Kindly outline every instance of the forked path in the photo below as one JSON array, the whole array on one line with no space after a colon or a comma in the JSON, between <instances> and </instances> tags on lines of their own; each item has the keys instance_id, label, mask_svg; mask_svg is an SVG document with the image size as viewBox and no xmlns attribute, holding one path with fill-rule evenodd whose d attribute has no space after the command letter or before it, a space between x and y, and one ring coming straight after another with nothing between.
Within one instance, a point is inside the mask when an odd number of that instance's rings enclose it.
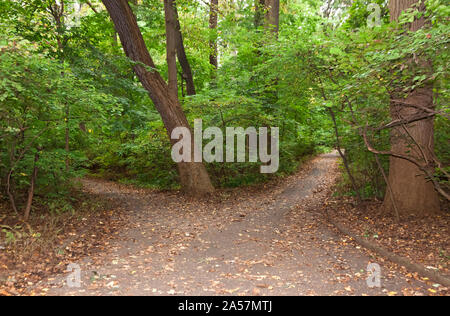
<instances>
[{"instance_id":1,"label":"forked path","mask_svg":"<svg viewBox=\"0 0 450 316\"><path fill-rule=\"evenodd\" d=\"M426 284L416 281L412 285L399 269L381 263L381 288L369 288L367 284L367 264L379 260L349 240L347 236L339 234L324 221L321 206L338 174L338 156L334 153L319 156L306 163L300 172L277 185L242 190L220 191L217 196L207 200L192 200L180 194L136 189L103 181L85 180L85 187L91 192L120 202L127 211L130 224L123 228L119 237L108 246L108 251L92 255L81 262L77 262L81 271L81 287L69 287L66 283L67 275L58 275L38 285L49 295L363 295L401 294L405 289L410 293L426 291Z\"/></svg>"}]
</instances>

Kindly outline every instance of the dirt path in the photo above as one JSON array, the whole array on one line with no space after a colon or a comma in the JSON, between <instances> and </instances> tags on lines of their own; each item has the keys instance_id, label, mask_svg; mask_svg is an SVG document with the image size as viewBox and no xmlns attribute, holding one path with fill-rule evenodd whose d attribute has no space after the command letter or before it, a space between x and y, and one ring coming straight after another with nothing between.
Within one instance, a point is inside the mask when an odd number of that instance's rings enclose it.
<instances>
[{"instance_id":1,"label":"dirt path","mask_svg":"<svg viewBox=\"0 0 450 316\"><path fill-rule=\"evenodd\" d=\"M85 184L87 189L106 198L121 201L129 214L130 227L124 227L120 237L107 247L110 251L96 254L78 263L81 270L81 288L71 288L66 285L66 275L60 275L39 284L40 292L52 295L313 295L369 295L426 293L427 284L417 281L413 283L391 264L383 264L382 258L375 258L325 223L320 210L337 175L337 157L335 153L322 155L305 164L300 172L284 181L281 185L252 189L223 191L209 201L194 201L175 193L138 190L108 182L87 180ZM367 274L366 269L369 262L378 262L381 267L381 288L369 288L366 283Z\"/></svg>"}]
</instances>

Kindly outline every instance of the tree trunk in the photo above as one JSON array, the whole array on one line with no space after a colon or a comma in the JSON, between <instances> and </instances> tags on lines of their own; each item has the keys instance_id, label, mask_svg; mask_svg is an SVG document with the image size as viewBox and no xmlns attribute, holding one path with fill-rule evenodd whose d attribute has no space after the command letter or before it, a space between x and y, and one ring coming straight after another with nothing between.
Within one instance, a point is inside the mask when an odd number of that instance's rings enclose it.
<instances>
[{"instance_id":1,"label":"tree trunk","mask_svg":"<svg viewBox=\"0 0 450 316\"><path fill-rule=\"evenodd\" d=\"M360 194L359 189L354 178L349 166L346 155L343 153L340 141L338 126L335 113L334 113L333 109L329 107L328 110L332 119L335 133L336 141L336 147L338 151L338 152L342 159L346 170L350 180L352 184L352 186L357 196L359 202L362 202L362 198ZM325 94L323 92L324 98L326 101Z\"/></svg>"},{"instance_id":2,"label":"tree trunk","mask_svg":"<svg viewBox=\"0 0 450 316\"><path fill-rule=\"evenodd\" d=\"M34 197L35 185L37 179L37 175L38 171L37 163L39 159L39 153L38 151L35 155L33 171L32 173L30 186L28 195L27 202L24 212L24 221L28 221L30 216L33 198Z\"/></svg>"},{"instance_id":3,"label":"tree trunk","mask_svg":"<svg viewBox=\"0 0 450 316\"><path fill-rule=\"evenodd\" d=\"M265 24L267 29L275 34L276 37L278 37L279 27L279 18L280 4L280 0L265 0L266 12L266 22Z\"/></svg>"},{"instance_id":4,"label":"tree trunk","mask_svg":"<svg viewBox=\"0 0 450 316\"><path fill-rule=\"evenodd\" d=\"M211 0L210 3L210 14L209 27L211 31L212 32L216 31L218 24L218 6L219 0ZM218 58L217 60L218 52L217 39L215 38L211 40L210 41L210 47L211 51L210 56L210 63L214 68L213 77L215 77L215 71L218 67Z\"/></svg>"},{"instance_id":5,"label":"tree trunk","mask_svg":"<svg viewBox=\"0 0 450 316\"><path fill-rule=\"evenodd\" d=\"M186 89L187 95L195 95L196 93L191 67L189 62L187 58L184 46L179 19L176 3L174 3L173 6L175 14L175 18L176 46L177 57L183 72L183 78L186 82Z\"/></svg>"},{"instance_id":6,"label":"tree trunk","mask_svg":"<svg viewBox=\"0 0 450 316\"><path fill-rule=\"evenodd\" d=\"M15 162L16 150L17 139L16 138L11 141L11 147L9 157L9 170L8 174L6 178L6 191L10 201L11 205L12 208L15 213L18 214L18 212L13 193L12 193L14 185L12 175L13 175Z\"/></svg>"},{"instance_id":7,"label":"tree trunk","mask_svg":"<svg viewBox=\"0 0 450 316\"><path fill-rule=\"evenodd\" d=\"M69 156L70 152L70 124L69 120L70 114L70 107L67 103L66 105L66 109L65 114L66 114L66 118L65 139L65 150L67 155L66 162L66 170L67 172L70 168L70 160Z\"/></svg>"},{"instance_id":8,"label":"tree trunk","mask_svg":"<svg viewBox=\"0 0 450 316\"><path fill-rule=\"evenodd\" d=\"M169 136L175 127L185 127L189 128L189 124L177 98L170 93L167 85L157 70L146 46L135 17L127 1L128 0L102 0L110 15L114 23L126 55L135 63L134 70L152 100L162 119ZM201 195L213 192L214 190L203 163L183 162L178 164L180 179L183 190L190 194L197 195ZM148 71L148 67L153 68ZM177 140L172 140L173 144Z\"/></svg>"},{"instance_id":9,"label":"tree trunk","mask_svg":"<svg viewBox=\"0 0 450 316\"><path fill-rule=\"evenodd\" d=\"M176 57L176 43L175 20L175 15L173 3L173 0L164 0L165 19L166 35L166 57L168 68L168 85L170 93L177 97L178 97L177 70Z\"/></svg>"},{"instance_id":10,"label":"tree trunk","mask_svg":"<svg viewBox=\"0 0 450 316\"><path fill-rule=\"evenodd\" d=\"M56 1L49 4L47 8L51 14L54 20L57 29L56 38L58 47L59 59L62 66L64 68L65 58L65 49L67 42L65 20L65 2L62 0L59 2ZM67 156L65 162L67 172L70 168L70 158L69 160L70 148L70 104L66 103L65 106L65 122L66 126L65 131L65 149ZM64 70L60 73L63 78L65 74ZM93 5L89 3L91 6ZM92 6L93 10L95 10Z\"/></svg>"},{"instance_id":11,"label":"tree trunk","mask_svg":"<svg viewBox=\"0 0 450 316\"><path fill-rule=\"evenodd\" d=\"M406 215L423 215L438 212L440 208L438 195L431 181L425 177L424 172L416 165L404 159L390 156L389 183L393 197L400 213ZM411 157L433 173L434 141L434 117L418 121L391 129L391 151L401 155ZM413 105L434 109L432 86L423 86L412 91L403 99L401 104L394 100L400 99L402 95L401 91L395 92L391 95L390 113L392 119L407 118L419 114L423 111ZM415 4L419 0L390 0L389 7L392 21L397 20L401 12ZM425 25L425 18L417 19L408 26L411 31L416 31ZM391 211L394 207L389 189L385 194L384 207ZM406 63L416 63L418 67L431 69L431 63L426 60L406 61ZM419 9L424 10L424 5Z\"/></svg>"},{"instance_id":12,"label":"tree trunk","mask_svg":"<svg viewBox=\"0 0 450 316\"><path fill-rule=\"evenodd\" d=\"M279 29L279 18L280 4L280 0L255 0L255 12L254 23L255 29L264 25L266 30L270 31L274 34L278 35Z\"/></svg>"}]
</instances>

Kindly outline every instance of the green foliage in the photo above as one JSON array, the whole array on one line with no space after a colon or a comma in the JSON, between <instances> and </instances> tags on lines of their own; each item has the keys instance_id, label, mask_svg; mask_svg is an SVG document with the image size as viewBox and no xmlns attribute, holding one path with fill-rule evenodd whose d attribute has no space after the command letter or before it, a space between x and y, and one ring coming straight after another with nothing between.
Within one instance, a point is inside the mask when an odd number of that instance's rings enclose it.
<instances>
[{"instance_id":1,"label":"green foliage","mask_svg":"<svg viewBox=\"0 0 450 316\"><path fill-rule=\"evenodd\" d=\"M33 171L35 157L39 156L36 166L39 174L36 183L36 195L46 196L49 200L66 196L70 187L70 179L81 176L88 160L84 151L91 143L92 131L100 127L104 109L110 106L112 98L105 94L97 92L90 81L78 78L64 65L37 52L35 47L25 40L18 40L0 48L0 132L0 175L2 190L6 190L8 174L11 173L9 188L20 199L28 189ZM65 151L65 139L67 129L71 146L70 152ZM70 160L70 167L66 169L66 160Z\"/></svg>"},{"instance_id":2,"label":"green foliage","mask_svg":"<svg viewBox=\"0 0 450 316\"><path fill-rule=\"evenodd\" d=\"M384 196L385 184L372 154L368 152L357 126L374 127L389 123L389 95L402 88L404 95L414 88L432 84L435 91L437 110L448 113L449 96L448 85L448 8L442 0L428 0L426 16L431 23L417 32L405 33L402 25L415 16L414 11L403 14L398 25L389 23L387 1L335 1L327 10L325 1L313 0L281 1L280 32L277 39L254 25L255 1L221 2L218 30L209 30L209 8L199 1L179 0L177 4L186 52L193 71L197 96L183 97L184 89L180 83L180 99L189 121L202 118L204 127L217 126L224 131L227 126L280 127L280 167L276 177L294 172L304 156L336 146L333 122L329 115L329 108L336 113L340 144L345 150L352 171L363 196ZM12 170L10 189L21 207L29 188L36 157L38 170L36 198L53 212L72 211L68 197L74 179L87 173L155 188L169 189L178 187L177 169L171 158L169 140L159 115L132 70L132 64L124 55L110 19L99 1L90 1L94 9L85 3L77 10L74 1L66 1L65 13L59 22L52 13L53 0L34 1L0 1L0 176L2 193L6 193L8 173ZM145 41L159 72L166 78L164 9L161 1L144 0L132 6ZM215 185L221 187L248 185L268 180L273 176L259 174L259 163L210 163L207 168ZM448 168L450 161L448 118L437 117L435 127L436 154L444 164L437 171L438 178ZM381 26L370 28L366 25L369 14L368 3L375 3L381 6ZM209 62L210 40L217 40L219 51L219 68L215 76ZM378 149L389 150L389 133L385 131L369 135ZM432 60L432 71L404 61L418 57ZM388 157L380 157L384 168L388 171ZM68 129L69 151L65 149L65 137ZM348 191L348 178L344 175L344 190Z\"/></svg>"},{"instance_id":3,"label":"green foliage","mask_svg":"<svg viewBox=\"0 0 450 316\"><path fill-rule=\"evenodd\" d=\"M364 196L376 195L382 197L385 190L385 185L372 154L368 153L360 135L361 131L356 126L378 127L390 122L389 103L390 97L394 95L399 98L406 96L413 89L426 86L432 86L437 96L435 103L438 110L448 113L448 75L446 71L449 59L447 50L449 29L448 22L442 18L446 11L442 6L440 1L429 1L425 15L431 21L436 21L415 32L404 33L404 24L410 22L417 13L413 10L402 15L398 24L388 24L385 19L380 27L369 28L363 24L364 15L360 15L363 10L362 2L357 1L349 11L350 15L349 19L342 29L327 30L329 42L331 46L329 53L325 52L323 63L316 72L321 78L322 86L331 103L339 111L340 121L339 127L342 132L342 146L346 149L347 157L350 162L352 171ZM437 116L435 126L436 154L445 167L449 165L448 144L449 123L447 118ZM387 129L370 136L375 147L380 150L389 150L389 135ZM415 61L419 59L430 60L433 67L424 67ZM384 170L388 173L388 164L387 157L381 157ZM357 23L351 27L359 27L358 31L347 31L351 23ZM399 96L398 91L402 92Z\"/></svg>"},{"instance_id":4,"label":"green foliage","mask_svg":"<svg viewBox=\"0 0 450 316\"><path fill-rule=\"evenodd\" d=\"M388 1L384 0L369 0L371 1L363 0L357 0L352 2L352 4L348 11L348 17L344 23L343 28L348 29L356 29L361 28L366 26L370 14L374 12L374 9L371 10L370 4L378 5L380 9L380 22L385 24L389 22L389 16Z\"/></svg>"},{"instance_id":5,"label":"green foliage","mask_svg":"<svg viewBox=\"0 0 450 316\"><path fill-rule=\"evenodd\" d=\"M279 176L294 171L301 157L314 152L315 146L332 146L329 118L323 109L310 107L307 94L297 92L305 88L292 69L289 81L278 80L279 74L278 70L279 56L274 56L273 51L281 49L282 45L273 41L268 45L262 45L265 35L254 28L251 7L243 6L222 8L227 13L216 34L212 34L204 17L205 9L189 3L178 2L178 9L188 57L192 66L198 94L182 100L184 110L192 123L195 118L202 118L204 127L219 126L224 131L227 126L255 127L268 126L280 126L280 163ZM124 98L136 100L131 106L134 111L123 108L113 121L106 123L97 148L91 149L89 155L92 159L92 169L97 173L109 178L157 188L170 188L178 186L176 167L170 158L170 145L159 117L150 104L145 103L146 97L140 90L133 94L124 80L124 87L117 87L117 77L111 76L114 83L97 79L99 89L115 86L115 92L121 94ZM153 1L143 1L142 5L135 7L140 27L153 58L162 74L166 76L163 8L161 4ZM259 173L259 163L211 163L207 168L216 187L247 185L267 180L268 176ZM209 55L210 51L208 40L220 34L219 44L223 52L216 82L212 83L210 75ZM288 21L292 28L296 27L295 23L304 17L296 18L292 14ZM104 74L107 67L103 65L95 69L94 74ZM311 17L303 23L310 28L315 18ZM101 56L105 51L98 46L94 49ZM118 58L104 56L101 60ZM79 65L80 70L87 67Z\"/></svg>"}]
</instances>

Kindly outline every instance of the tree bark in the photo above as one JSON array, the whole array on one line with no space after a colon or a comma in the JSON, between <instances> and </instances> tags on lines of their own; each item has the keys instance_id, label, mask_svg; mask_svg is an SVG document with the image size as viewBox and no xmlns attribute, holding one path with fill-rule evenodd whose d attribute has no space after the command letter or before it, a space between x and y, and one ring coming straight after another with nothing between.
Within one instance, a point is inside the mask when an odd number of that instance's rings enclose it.
<instances>
[{"instance_id":1,"label":"tree bark","mask_svg":"<svg viewBox=\"0 0 450 316\"><path fill-rule=\"evenodd\" d=\"M70 152L70 124L69 120L70 114L70 107L67 103L66 106L65 113L66 117L65 122L66 123L65 132L65 149L67 156L65 163L66 165L66 170L67 172L70 168L70 160L69 156Z\"/></svg>"},{"instance_id":2,"label":"tree bark","mask_svg":"<svg viewBox=\"0 0 450 316\"><path fill-rule=\"evenodd\" d=\"M389 184L392 189L385 192L384 207L391 211L394 207L393 199L400 213L406 215L417 215L422 216L439 211L440 207L438 195L432 183L416 165L407 160L392 156L390 157ZM392 128L391 133L391 151L404 156L408 156L419 162L433 173L434 141L434 116ZM393 120L406 118L426 113L420 107L432 110L436 107L433 102L433 91L431 86L425 86L415 89L409 93L401 104L395 101L401 98L401 91L395 92L391 95L390 112ZM392 21L396 21L402 12L418 2L418 0L390 0L389 7ZM405 63L416 63L419 68L431 70L432 66L430 62L422 59L405 61ZM424 26L426 22L423 17L409 24L409 31L416 31ZM419 9L424 10L423 4Z\"/></svg>"},{"instance_id":3,"label":"tree bark","mask_svg":"<svg viewBox=\"0 0 450 316\"><path fill-rule=\"evenodd\" d=\"M192 70L189 62L187 58L185 50L184 45L178 13L176 5L176 2L174 2L173 5L175 16L176 47L177 57L183 72L183 78L186 82L186 91L187 95L195 95L196 93L193 77Z\"/></svg>"},{"instance_id":4,"label":"tree bark","mask_svg":"<svg viewBox=\"0 0 450 316\"><path fill-rule=\"evenodd\" d=\"M162 119L169 136L169 138L174 128L179 127L185 127L189 128L189 124L177 98L170 93L167 85L157 70L146 46L144 40L137 24L136 18L126 0L102 0L110 15L114 23L126 55L136 63L133 68L136 74L152 100ZM183 190L190 194L197 195L201 195L213 192L214 190L207 173L205 167L202 163L186 162L178 163L180 180ZM173 144L177 140L171 140ZM148 67L153 68L148 71Z\"/></svg>"},{"instance_id":5,"label":"tree bark","mask_svg":"<svg viewBox=\"0 0 450 316\"><path fill-rule=\"evenodd\" d=\"M177 68L176 59L176 41L175 22L175 18L174 5L173 0L164 0L165 21L166 33L166 57L168 68L168 84L169 92L178 98Z\"/></svg>"},{"instance_id":6,"label":"tree bark","mask_svg":"<svg viewBox=\"0 0 450 316\"><path fill-rule=\"evenodd\" d=\"M280 0L265 0L266 12L266 20L265 24L267 29L275 34L276 37L278 37L279 29L279 18L280 4Z\"/></svg>"},{"instance_id":7,"label":"tree bark","mask_svg":"<svg viewBox=\"0 0 450 316\"><path fill-rule=\"evenodd\" d=\"M28 195L27 202L24 212L24 221L28 221L30 216L33 198L34 197L35 185L37 179L37 175L38 171L37 163L39 159L39 153L38 151L35 155L34 164L33 170L31 178L31 182Z\"/></svg>"}]
</instances>

